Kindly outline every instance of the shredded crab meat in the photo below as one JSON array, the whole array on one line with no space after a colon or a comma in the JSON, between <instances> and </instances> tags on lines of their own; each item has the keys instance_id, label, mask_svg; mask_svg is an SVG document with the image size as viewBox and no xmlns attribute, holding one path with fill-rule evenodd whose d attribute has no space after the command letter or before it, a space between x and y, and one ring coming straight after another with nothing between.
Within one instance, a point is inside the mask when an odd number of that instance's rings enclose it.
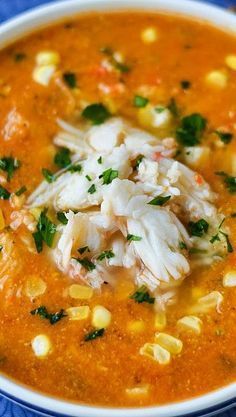
<instances>
[{"instance_id":1,"label":"shredded crab meat","mask_svg":"<svg viewBox=\"0 0 236 417\"><path fill-rule=\"evenodd\" d=\"M218 213L214 204L216 196L201 176L173 158L176 152L176 142L171 136L161 140L148 132L135 128L121 118L113 118L98 126L77 128L61 120L57 121L61 130L53 140L56 145L65 147L70 150L72 162L80 165L82 170L73 173L65 169L56 173L56 179L53 183L42 182L29 198L26 207L47 207L56 211L65 211L68 223L57 227L58 235L56 246L50 251L52 258L59 269L75 280L81 280L95 288L100 288L103 282L113 283L113 267L131 268L134 273L134 279L137 285L146 285L154 294L160 310L175 301L177 287L189 273L193 262L185 248L198 247L208 254L204 256L209 263L224 256L226 252L226 245L221 240L210 244L210 234L216 233L223 216ZM209 229L204 238L190 237L185 226L190 220L195 222L204 218L209 224ZM78 248L89 246L89 251L86 256L94 265L90 271L78 261ZM148 204L157 197L169 197L163 206ZM99 261L99 254L108 249L112 251L112 256ZM104 181L104 172L111 169L115 177L108 181ZM126 236L136 237L129 241ZM88 191L93 184L93 192Z\"/></svg>"}]
</instances>

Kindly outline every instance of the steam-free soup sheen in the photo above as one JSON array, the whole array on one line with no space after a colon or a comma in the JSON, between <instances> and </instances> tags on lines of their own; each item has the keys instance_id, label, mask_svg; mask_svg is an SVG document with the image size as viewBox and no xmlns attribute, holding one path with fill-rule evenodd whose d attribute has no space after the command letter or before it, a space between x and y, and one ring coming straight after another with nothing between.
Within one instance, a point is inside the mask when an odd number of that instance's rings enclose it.
<instances>
[{"instance_id":1,"label":"steam-free soup sheen","mask_svg":"<svg viewBox=\"0 0 236 417\"><path fill-rule=\"evenodd\" d=\"M31 35L2 51L0 55L0 249L0 369L2 373L42 392L82 403L115 406L139 406L170 403L198 396L235 381L236 367L235 307L236 303L236 199L236 103L236 49L235 38L204 23L170 15L126 12L82 15L75 20L53 26ZM84 276L64 272L53 262L51 251L57 246L59 229L67 222L66 213L97 211L96 204L79 209L69 203L68 207L55 209L55 203L29 204L28 198L44 178L49 188L58 182L54 173L71 165L78 167L73 158L73 150L53 144L55 136L64 129L57 121L61 119L81 129L101 126L111 120L113 115L161 139L170 138L170 148L176 148L170 157L195 170L196 187L201 186L203 177L217 195L212 204L221 222L214 233L210 233L211 221L202 215L193 219L180 210L169 189L151 206L152 210L172 210L184 225L190 237L190 244L180 240L178 249L190 263L190 271L183 274L171 302L159 301L158 290L135 280L135 267L112 267L112 280L101 285L100 289L87 290L85 275L98 270L97 265L106 266L116 255L107 243L95 255L87 245L74 247L71 265L77 262ZM96 181L87 174L89 199L94 197L102 178L106 188L114 185L121 174L112 166L108 166ZM194 236L201 243L202 238L211 249L222 244L222 253L211 251L210 260L203 248L191 249ZM124 236L131 248L145 242L143 236L125 231ZM138 171L137 157L130 157L132 170L123 176L132 180ZM82 175L77 168L68 175ZM105 149L98 164L105 162ZM165 335L174 337L169 346ZM69 309L81 306L87 307L79 311ZM163 156L155 153L155 163ZM165 294L165 285L161 285L161 295ZM113 171L103 174L109 167ZM186 121L185 116L194 116ZM111 231L106 231L109 240Z\"/></svg>"}]
</instances>

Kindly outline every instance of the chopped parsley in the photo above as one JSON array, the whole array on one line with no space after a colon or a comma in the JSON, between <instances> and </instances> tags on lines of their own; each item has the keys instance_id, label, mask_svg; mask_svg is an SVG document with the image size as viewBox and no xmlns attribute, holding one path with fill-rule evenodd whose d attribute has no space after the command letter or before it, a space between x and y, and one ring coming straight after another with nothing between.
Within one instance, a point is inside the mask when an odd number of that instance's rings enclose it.
<instances>
[{"instance_id":1,"label":"chopped parsley","mask_svg":"<svg viewBox=\"0 0 236 417\"><path fill-rule=\"evenodd\" d=\"M186 249L187 249L187 246L185 242L181 241L179 243L179 247L181 250Z\"/></svg>"},{"instance_id":2,"label":"chopped parsley","mask_svg":"<svg viewBox=\"0 0 236 417\"><path fill-rule=\"evenodd\" d=\"M97 259L100 261L104 260L105 259L110 259L114 257L115 257L115 255L112 250L106 250L108 251L103 251L98 257Z\"/></svg>"},{"instance_id":3,"label":"chopped parsley","mask_svg":"<svg viewBox=\"0 0 236 417\"><path fill-rule=\"evenodd\" d=\"M150 304L154 304L155 300L155 298L150 296L146 286L144 285L143 285L135 292L130 297L130 298L135 300L135 302L140 303L141 303L145 302Z\"/></svg>"},{"instance_id":4,"label":"chopped parsley","mask_svg":"<svg viewBox=\"0 0 236 417\"><path fill-rule=\"evenodd\" d=\"M157 196L148 203L150 205L163 206L166 202L170 200L171 196Z\"/></svg>"},{"instance_id":5,"label":"chopped parsley","mask_svg":"<svg viewBox=\"0 0 236 417\"><path fill-rule=\"evenodd\" d=\"M179 117L179 110L177 106L176 101L174 98L171 98L169 104L168 103L167 107L174 117L177 117L175 118Z\"/></svg>"},{"instance_id":6,"label":"chopped parsley","mask_svg":"<svg viewBox=\"0 0 236 417\"><path fill-rule=\"evenodd\" d=\"M138 108L142 108L147 106L146 105L149 103L149 99L146 98L139 95L135 95L133 101L133 105Z\"/></svg>"},{"instance_id":7,"label":"chopped parsley","mask_svg":"<svg viewBox=\"0 0 236 417\"><path fill-rule=\"evenodd\" d=\"M235 193L236 191L236 177L234 176L229 175L223 171L219 171L221 172L216 172L216 175L224 177L223 178L223 180L226 186L226 187L230 193Z\"/></svg>"},{"instance_id":8,"label":"chopped parsley","mask_svg":"<svg viewBox=\"0 0 236 417\"><path fill-rule=\"evenodd\" d=\"M86 178L89 182L92 181L92 178L88 175L85 176Z\"/></svg>"},{"instance_id":9,"label":"chopped parsley","mask_svg":"<svg viewBox=\"0 0 236 417\"><path fill-rule=\"evenodd\" d=\"M68 220L64 212L57 212L57 215L56 213L58 221L64 225L67 225L68 221Z\"/></svg>"},{"instance_id":10,"label":"chopped parsley","mask_svg":"<svg viewBox=\"0 0 236 417\"><path fill-rule=\"evenodd\" d=\"M7 173L7 179L9 182L12 178L14 174L15 170L17 170L20 166L21 165L19 160L15 158L11 157L2 157L4 158L0 158L0 169L3 171Z\"/></svg>"},{"instance_id":11,"label":"chopped parsley","mask_svg":"<svg viewBox=\"0 0 236 417\"><path fill-rule=\"evenodd\" d=\"M201 219L196 222L189 222L188 227L189 227L189 231L192 237L193 236L202 237L208 231L209 225L207 221L203 219Z\"/></svg>"},{"instance_id":12,"label":"chopped parsley","mask_svg":"<svg viewBox=\"0 0 236 417\"><path fill-rule=\"evenodd\" d=\"M23 186L15 192L15 195L19 197L20 196L27 191L27 190L26 186Z\"/></svg>"},{"instance_id":13,"label":"chopped parsley","mask_svg":"<svg viewBox=\"0 0 236 417\"><path fill-rule=\"evenodd\" d=\"M42 171L42 173L45 179L48 183L51 183L55 181L56 179L54 174L49 170L45 168L43 168Z\"/></svg>"},{"instance_id":14,"label":"chopped parsley","mask_svg":"<svg viewBox=\"0 0 236 417\"><path fill-rule=\"evenodd\" d=\"M21 52L18 52L14 54L14 61L18 63L21 62L27 58L25 57L27 57L25 53Z\"/></svg>"},{"instance_id":15,"label":"chopped parsley","mask_svg":"<svg viewBox=\"0 0 236 417\"><path fill-rule=\"evenodd\" d=\"M114 170L111 168L110 168L106 170L99 176L100 180L102 177L103 181L103 184L107 184L107 185L111 183L114 179L118 177L118 170Z\"/></svg>"},{"instance_id":16,"label":"chopped parsley","mask_svg":"<svg viewBox=\"0 0 236 417\"><path fill-rule=\"evenodd\" d=\"M11 194L10 193L8 190L1 185L0 186L0 199L4 200L8 200L9 199Z\"/></svg>"},{"instance_id":17,"label":"chopped parsley","mask_svg":"<svg viewBox=\"0 0 236 417\"><path fill-rule=\"evenodd\" d=\"M102 156L100 156L97 161L99 163L97 164L102 164Z\"/></svg>"},{"instance_id":18,"label":"chopped parsley","mask_svg":"<svg viewBox=\"0 0 236 417\"><path fill-rule=\"evenodd\" d=\"M101 103L95 103L90 105L89 105L83 110L82 115L83 117L92 122L92 124L97 125L99 125L105 122L111 115L107 108Z\"/></svg>"},{"instance_id":19,"label":"chopped parsley","mask_svg":"<svg viewBox=\"0 0 236 417\"><path fill-rule=\"evenodd\" d=\"M145 156L140 154L136 159L135 163L134 168L135 169L137 170L144 157Z\"/></svg>"},{"instance_id":20,"label":"chopped parsley","mask_svg":"<svg viewBox=\"0 0 236 417\"><path fill-rule=\"evenodd\" d=\"M54 163L60 168L64 168L68 167L71 163L70 151L66 148L63 147L59 149L59 150L56 154L54 158Z\"/></svg>"},{"instance_id":21,"label":"chopped parsley","mask_svg":"<svg viewBox=\"0 0 236 417\"><path fill-rule=\"evenodd\" d=\"M64 81L70 89L73 89L77 87L77 80L76 75L72 72L65 72L63 75L63 79Z\"/></svg>"},{"instance_id":22,"label":"chopped parsley","mask_svg":"<svg viewBox=\"0 0 236 417\"><path fill-rule=\"evenodd\" d=\"M227 234L221 230L221 227L225 220L225 217L221 222L218 228L218 233L211 237L210 242L211 243L213 244L214 243L217 241L221 241L220 236L221 234L224 237L226 242L227 248L228 253L229 253L233 252L233 248L228 236L228 234Z\"/></svg>"},{"instance_id":23,"label":"chopped parsley","mask_svg":"<svg viewBox=\"0 0 236 417\"><path fill-rule=\"evenodd\" d=\"M176 132L176 136L179 142L184 146L193 146L199 144L200 142L201 137L207 125L207 120L204 118L198 113L195 113L185 117L181 120L181 125L177 128Z\"/></svg>"},{"instance_id":24,"label":"chopped parsley","mask_svg":"<svg viewBox=\"0 0 236 417\"><path fill-rule=\"evenodd\" d=\"M225 237L227 248L228 253L232 253L234 251L231 243L229 239L229 238L228 234L225 233L221 231L218 233L220 233Z\"/></svg>"},{"instance_id":25,"label":"chopped parsley","mask_svg":"<svg viewBox=\"0 0 236 417\"><path fill-rule=\"evenodd\" d=\"M93 271L96 267L94 263L87 258L86 257L82 259L77 258L73 258L82 265L85 269L89 271Z\"/></svg>"},{"instance_id":26,"label":"chopped parsley","mask_svg":"<svg viewBox=\"0 0 236 417\"><path fill-rule=\"evenodd\" d=\"M103 336L105 332L105 330L106 329L102 328L100 329L99 329L92 331L85 335L84 340L87 341L91 341Z\"/></svg>"},{"instance_id":27,"label":"chopped parsley","mask_svg":"<svg viewBox=\"0 0 236 417\"><path fill-rule=\"evenodd\" d=\"M112 63L113 67L120 71L120 72L125 73L129 72L130 71L130 67L126 64L117 59L113 50L109 47L103 47L102 49L101 47L101 52L110 57L111 65Z\"/></svg>"},{"instance_id":28,"label":"chopped parsley","mask_svg":"<svg viewBox=\"0 0 236 417\"><path fill-rule=\"evenodd\" d=\"M82 168L83 167L79 164L73 164L74 165L70 165L68 168L68 171L72 173L81 172Z\"/></svg>"},{"instance_id":29,"label":"chopped parsley","mask_svg":"<svg viewBox=\"0 0 236 417\"><path fill-rule=\"evenodd\" d=\"M191 86L191 82L187 80L182 80L180 83L180 84L183 90L184 89L185 90L190 88Z\"/></svg>"},{"instance_id":30,"label":"chopped parsley","mask_svg":"<svg viewBox=\"0 0 236 417\"><path fill-rule=\"evenodd\" d=\"M162 106L156 106L158 107L154 107L156 108L154 109L156 113L162 113L166 108Z\"/></svg>"},{"instance_id":31,"label":"chopped parsley","mask_svg":"<svg viewBox=\"0 0 236 417\"><path fill-rule=\"evenodd\" d=\"M89 252L90 252L90 250L88 246L86 246L79 248L78 251L81 255L85 253L86 251Z\"/></svg>"},{"instance_id":32,"label":"chopped parsley","mask_svg":"<svg viewBox=\"0 0 236 417\"><path fill-rule=\"evenodd\" d=\"M126 236L127 241L141 241L142 239L142 237L135 235L131 234L127 234L127 238Z\"/></svg>"},{"instance_id":33,"label":"chopped parsley","mask_svg":"<svg viewBox=\"0 0 236 417\"><path fill-rule=\"evenodd\" d=\"M47 246L51 248L53 244L53 242L56 232L56 225L50 221L46 214L47 212L46 208L45 210L41 212L38 222L37 226L37 230L33 235L33 236L38 254L42 251L43 247L43 241Z\"/></svg>"},{"instance_id":34,"label":"chopped parsley","mask_svg":"<svg viewBox=\"0 0 236 417\"><path fill-rule=\"evenodd\" d=\"M213 133L215 133L225 145L226 144L227 144L231 142L233 138L233 134L229 132L224 132L217 130Z\"/></svg>"},{"instance_id":35,"label":"chopped parsley","mask_svg":"<svg viewBox=\"0 0 236 417\"><path fill-rule=\"evenodd\" d=\"M88 193L93 194L96 192L96 188L95 184L92 184L88 190Z\"/></svg>"},{"instance_id":36,"label":"chopped parsley","mask_svg":"<svg viewBox=\"0 0 236 417\"><path fill-rule=\"evenodd\" d=\"M31 311L31 315L38 315L43 318L49 320L50 324L53 325L55 324L63 318L67 316L67 315L63 309L55 313L49 313L46 307L45 306L41 306L36 309Z\"/></svg>"}]
</instances>

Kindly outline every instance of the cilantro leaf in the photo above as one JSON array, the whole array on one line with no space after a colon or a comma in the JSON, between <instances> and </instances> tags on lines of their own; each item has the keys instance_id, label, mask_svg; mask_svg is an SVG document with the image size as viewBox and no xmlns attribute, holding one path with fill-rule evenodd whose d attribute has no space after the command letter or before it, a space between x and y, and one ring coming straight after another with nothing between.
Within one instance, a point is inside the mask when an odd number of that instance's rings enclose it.
<instances>
[{"instance_id":1,"label":"cilantro leaf","mask_svg":"<svg viewBox=\"0 0 236 417\"><path fill-rule=\"evenodd\" d=\"M90 105L89 105L83 110L82 115L82 116L90 121L95 125L99 125L105 122L111 115L110 113L105 106L101 103L95 103Z\"/></svg>"},{"instance_id":2,"label":"cilantro leaf","mask_svg":"<svg viewBox=\"0 0 236 417\"><path fill-rule=\"evenodd\" d=\"M86 257L82 259L77 258L73 258L82 265L85 269L89 271L93 271L96 267L95 264Z\"/></svg>"},{"instance_id":3,"label":"cilantro leaf","mask_svg":"<svg viewBox=\"0 0 236 417\"><path fill-rule=\"evenodd\" d=\"M189 222L188 227L189 225L189 229L191 236L203 237L202 236L206 233L207 233L209 226L208 222L205 221L207 220L201 219L196 222Z\"/></svg>"},{"instance_id":4,"label":"cilantro leaf","mask_svg":"<svg viewBox=\"0 0 236 417\"><path fill-rule=\"evenodd\" d=\"M185 242L181 241L179 243L179 247L181 250L186 249L187 249L187 246Z\"/></svg>"},{"instance_id":5,"label":"cilantro leaf","mask_svg":"<svg viewBox=\"0 0 236 417\"><path fill-rule=\"evenodd\" d=\"M145 156L140 154L136 159L135 162L134 169L136 169L137 170L144 157Z\"/></svg>"},{"instance_id":6,"label":"cilantro leaf","mask_svg":"<svg viewBox=\"0 0 236 417\"><path fill-rule=\"evenodd\" d=\"M110 168L106 170L99 176L100 179L103 178L103 184L107 184L107 185L111 183L114 179L118 177L118 171L116 170L112 170L114 169Z\"/></svg>"},{"instance_id":7,"label":"cilantro leaf","mask_svg":"<svg viewBox=\"0 0 236 417\"><path fill-rule=\"evenodd\" d=\"M160 196L158 196L156 197L149 202L147 203L150 205L163 206L166 202L170 200L171 196L164 196L166 197Z\"/></svg>"},{"instance_id":8,"label":"cilantro leaf","mask_svg":"<svg viewBox=\"0 0 236 417\"><path fill-rule=\"evenodd\" d=\"M54 158L54 163L60 168L65 168L71 164L71 162L70 151L66 148L63 147L59 149L59 150L56 154Z\"/></svg>"},{"instance_id":9,"label":"cilantro leaf","mask_svg":"<svg viewBox=\"0 0 236 417\"><path fill-rule=\"evenodd\" d=\"M142 108L147 106L146 105L149 103L149 99L146 98L139 95L135 95L133 101L133 105L138 108Z\"/></svg>"},{"instance_id":10,"label":"cilantro leaf","mask_svg":"<svg viewBox=\"0 0 236 417\"><path fill-rule=\"evenodd\" d=\"M180 82L182 89L184 89L185 90L190 88L191 86L191 82L187 80L183 80Z\"/></svg>"},{"instance_id":11,"label":"cilantro leaf","mask_svg":"<svg viewBox=\"0 0 236 417\"><path fill-rule=\"evenodd\" d=\"M46 216L47 210L44 210L40 215L37 226L37 232L34 233L33 236L35 243L37 251L39 254L42 250L43 246L43 242L45 242L47 246L51 248L53 244L53 242L56 232L56 225L50 221L50 219Z\"/></svg>"},{"instance_id":12,"label":"cilantro leaf","mask_svg":"<svg viewBox=\"0 0 236 417\"><path fill-rule=\"evenodd\" d=\"M57 218L60 223L64 225L67 225L68 221L68 220L64 212L57 212Z\"/></svg>"},{"instance_id":13,"label":"cilantro leaf","mask_svg":"<svg viewBox=\"0 0 236 417\"><path fill-rule=\"evenodd\" d=\"M56 179L54 174L49 170L45 168L43 168L42 171L42 173L45 179L48 183L51 183L55 181Z\"/></svg>"},{"instance_id":14,"label":"cilantro leaf","mask_svg":"<svg viewBox=\"0 0 236 417\"><path fill-rule=\"evenodd\" d=\"M55 313L49 313L46 307L45 306L41 306L31 311L31 315L38 315L43 318L49 320L50 324L53 325L55 324L62 319L62 318L67 316L67 315L63 309Z\"/></svg>"},{"instance_id":15,"label":"cilantro leaf","mask_svg":"<svg viewBox=\"0 0 236 417\"><path fill-rule=\"evenodd\" d=\"M142 237L135 235L131 234L127 234L127 238L126 236L127 241L141 241L142 239Z\"/></svg>"},{"instance_id":16,"label":"cilantro leaf","mask_svg":"<svg viewBox=\"0 0 236 417\"><path fill-rule=\"evenodd\" d=\"M229 175L223 171L218 172L214 173L219 176L222 176L223 178L224 184L225 182L226 187L230 193L235 193L236 191L236 177L234 176Z\"/></svg>"},{"instance_id":17,"label":"cilantro leaf","mask_svg":"<svg viewBox=\"0 0 236 417\"><path fill-rule=\"evenodd\" d=\"M0 185L0 199L4 200L8 200L9 199L11 194L7 189Z\"/></svg>"},{"instance_id":18,"label":"cilantro leaf","mask_svg":"<svg viewBox=\"0 0 236 417\"><path fill-rule=\"evenodd\" d=\"M70 89L73 89L77 87L77 80L76 75L72 72L65 72L63 75L63 79L64 81Z\"/></svg>"},{"instance_id":19,"label":"cilantro leaf","mask_svg":"<svg viewBox=\"0 0 236 417\"><path fill-rule=\"evenodd\" d=\"M86 247L82 247L78 249L78 251L81 255L85 253L86 251L89 252L90 252L90 250L88 246L84 246Z\"/></svg>"},{"instance_id":20,"label":"cilantro leaf","mask_svg":"<svg viewBox=\"0 0 236 417\"><path fill-rule=\"evenodd\" d=\"M15 195L20 196L25 192L27 191L27 190L26 186L23 186L15 192Z\"/></svg>"},{"instance_id":21,"label":"cilantro leaf","mask_svg":"<svg viewBox=\"0 0 236 417\"><path fill-rule=\"evenodd\" d=\"M92 184L88 190L88 193L93 194L96 192L96 188L95 184Z\"/></svg>"},{"instance_id":22,"label":"cilantro leaf","mask_svg":"<svg viewBox=\"0 0 236 417\"><path fill-rule=\"evenodd\" d=\"M143 285L135 292L130 297L130 298L135 300L135 302L140 303L141 303L145 302L150 304L154 304L155 300L155 298L150 296L146 286L144 285Z\"/></svg>"},{"instance_id":23,"label":"cilantro leaf","mask_svg":"<svg viewBox=\"0 0 236 417\"><path fill-rule=\"evenodd\" d=\"M179 128L177 128L176 133L177 138L180 143L184 146L193 146L199 144L200 142L201 137L203 133L206 128L207 123L206 119L201 116L200 114L196 113L190 115L185 117L181 120L181 124Z\"/></svg>"},{"instance_id":24,"label":"cilantro leaf","mask_svg":"<svg viewBox=\"0 0 236 417\"><path fill-rule=\"evenodd\" d=\"M105 259L110 259L114 257L115 257L115 256L112 250L106 250L108 251L103 251L98 257L97 259L100 261L104 260Z\"/></svg>"},{"instance_id":25,"label":"cilantro leaf","mask_svg":"<svg viewBox=\"0 0 236 417\"><path fill-rule=\"evenodd\" d=\"M217 130L213 133L217 134L217 135L223 143L227 144L231 142L233 138L233 134L228 132L224 132Z\"/></svg>"},{"instance_id":26,"label":"cilantro leaf","mask_svg":"<svg viewBox=\"0 0 236 417\"><path fill-rule=\"evenodd\" d=\"M2 157L4 158L0 158L0 169L7 173L7 181L10 181L12 178L14 174L15 170L17 170L21 165L20 161L18 159L11 157Z\"/></svg>"},{"instance_id":27,"label":"cilantro leaf","mask_svg":"<svg viewBox=\"0 0 236 417\"><path fill-rule=\"evenodd\" d=\"M177 106L176 101L174 98L171 98L169 104L168 103L167 107L174 117L177 118L179 117L179 110Z\"/></svg>"},{"instance_id":28,"label":"cilantro leaf","mask_svg":"<svg viewBox=\"0 0 236 417\"><path fill-rule=\"evenodd\" d=\"M87 341L91 341L97 339L98 337L102 337L104 334L105 330L106 329L102 328L100 329L99 329L92 331L85 335L84 340Z\"/></svg>"}]
</instances>

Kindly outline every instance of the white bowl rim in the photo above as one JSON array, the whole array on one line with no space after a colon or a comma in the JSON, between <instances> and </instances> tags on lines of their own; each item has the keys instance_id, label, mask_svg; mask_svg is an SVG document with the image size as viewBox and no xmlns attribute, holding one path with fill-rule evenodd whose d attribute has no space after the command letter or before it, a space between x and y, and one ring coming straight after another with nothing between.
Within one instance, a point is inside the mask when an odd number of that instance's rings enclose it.
<instances>
[{"instance_id":1,"label":"white bowl rim","mask_svg":"<svg viewBox=\"0 0 236 417\"><path fill-rule=\"evenodd\" d=\"M9 20L0 26L0 49L29 33L54 22L72 17L76 14L92 11L133 10L164 12L173 13L204 20L225 31L236 33L236 16L216 6L203 4L202 2L190 0L118 0L62 0L54 3L38 7ZM217 406L225 408L236 403L236 383L233 383L204 395L191 399L165 405L136 408L112 408L79 404L49 396L35 391L28 387L5 376L0 375L0 393L16 402L18 401L25 406L43 413L57 413L64 416L73 417L165 417L188 416L193 413L210 411Z\"/></svg>"}]
</instances>

